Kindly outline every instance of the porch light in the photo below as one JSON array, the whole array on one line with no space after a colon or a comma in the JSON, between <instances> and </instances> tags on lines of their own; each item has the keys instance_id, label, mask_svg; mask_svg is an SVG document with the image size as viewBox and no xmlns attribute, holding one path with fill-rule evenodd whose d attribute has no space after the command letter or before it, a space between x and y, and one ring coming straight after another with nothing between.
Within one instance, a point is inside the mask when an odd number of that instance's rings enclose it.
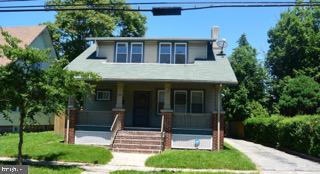
<instances>
[{"instance_id":1,"label":"porch light","mask_svg":"<svg viewBox=\"0 0 320 174\"><path fill-rule=\"evenodd\" d=\"M181 7L153 7L152 10L153 16L158 16L173 15L181 15Z\"/></svg>"}]
</instances>

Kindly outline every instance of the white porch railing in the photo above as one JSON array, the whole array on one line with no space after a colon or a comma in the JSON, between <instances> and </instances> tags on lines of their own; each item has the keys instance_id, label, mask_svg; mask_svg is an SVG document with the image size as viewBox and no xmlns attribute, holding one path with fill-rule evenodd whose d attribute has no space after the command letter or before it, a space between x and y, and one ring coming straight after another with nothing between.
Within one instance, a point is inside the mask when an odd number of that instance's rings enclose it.
<instances>
[{"instance_id":1,"label":"white porch railing","mask_svg":"<svg viewBox=\"0 0 320 174\"><path fill-rule=\"evenodd\" d=\"M121 124L119 119L119 115L117 114L114 119L114 120L110 129L111 133L111 143L112 145L114 141L118 131L121 129Z\"/></svg>"},{"instance_id":2,"label":"white porch railing","mask_svg":"<svg viewBox=\"0 0 320 174\"><path fill-rule=\"evenodd\" d=\"M164 137L165 139L164 135L165 137L164 128L164 115L162 115L161 122L161 150L164 150Z\"/></svg>"}]
</instances>

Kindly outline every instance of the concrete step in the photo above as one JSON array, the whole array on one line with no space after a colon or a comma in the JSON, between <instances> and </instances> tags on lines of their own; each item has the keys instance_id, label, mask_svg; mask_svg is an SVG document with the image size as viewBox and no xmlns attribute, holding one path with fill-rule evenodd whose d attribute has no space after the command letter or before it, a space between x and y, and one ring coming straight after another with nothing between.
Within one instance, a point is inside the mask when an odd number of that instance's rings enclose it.
<instances>
[{"instance_id":1,"label":"concrete step","mask_svg":"<svg viewBox=\"0 0 320 174\"><path fill-rule=\"evenodd\" d=\"M113 148L112 150L115 152L119 152L134 153L160 153L161 151L161 150L145 149L135 149L119 148Z\"/></svg>"},{"instance_id":2,"label":"concrete step","mask_svg":"<svg viewBox=\"0 0 320 174\"><path fill-rule=\"evenodd\" d=\"M134 135L117 135L115 140L134 140L132 139L137 140L161 140L161 136L150 136Z\"/></svg>"},{"instance_id":3,"label":"concrete step","mask_svg":"<svg viewBox=\"0 0 320 174\"><path fill-rule=\"evenodd\" d=\"M113 144L113 148L119 148L134 149L148 149L157 150L161 150L161 145L151 145L147 144L149 145L145 144L146 145L142 144Z\"/></svg>"},{"instance_id":4,"label":"concrete step","mask_svg":"<svg viewBox=\"0 0 320 174\"><path fill-rule=\"evenodd\" d=\"M162 141L158 139L149 140L133 139L115 139L114 144L141 144L156 145L161 145Z\"/></svg>"},{"instance_id":5,"label":"concrete step","mask_svg":"<svg viewBox=\"0 0 320 174\"><path fill-rule=\"evenodd\" d=\"M159 136L160 138L161 134L161 133L157 131L120 131L116 134L121 135L131 135L131 136L135 135L148 136Z\"/></svg>"}]
</instances>

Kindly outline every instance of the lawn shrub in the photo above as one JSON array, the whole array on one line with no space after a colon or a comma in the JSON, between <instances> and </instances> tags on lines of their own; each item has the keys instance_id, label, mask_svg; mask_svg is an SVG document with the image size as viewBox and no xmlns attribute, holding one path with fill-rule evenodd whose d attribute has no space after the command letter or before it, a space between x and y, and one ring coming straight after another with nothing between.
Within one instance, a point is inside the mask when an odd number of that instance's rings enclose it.
<instances>
[{"instance_id":1,"label":"lawn shrub","mask_svg":"<svg viewBox=\"0 0 320 174\"><path fill-rule=\"evenodd\" d=\"M254 117L250 118L245 121L245 137L255 142L272 146L282 148L284 148L311 155L318 157L320 157L320 115L304 115L292 117L286 117L276 115L269 117Z\"/></svg>"}]
</instances>

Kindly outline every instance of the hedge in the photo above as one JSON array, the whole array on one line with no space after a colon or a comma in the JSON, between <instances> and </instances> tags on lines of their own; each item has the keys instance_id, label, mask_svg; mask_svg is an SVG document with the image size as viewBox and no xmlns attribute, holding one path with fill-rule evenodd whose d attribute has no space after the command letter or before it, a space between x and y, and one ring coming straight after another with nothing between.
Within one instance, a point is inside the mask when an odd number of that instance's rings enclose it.
<instances>
[{"instance_id":1,"label":"hedge","mask_svg":"<svg viewBox=\"0 0 320 174\"><path fill-rule=\"evenodd\" d=\"M316 157L320 157L320 115L306 115L291 117L285 117L276 115L269 117L253 117L248 119L244 122L245 128L245 136L246 138L255 142L279 148L284 148L295 151L311 155Z\"/></svg>"}]
</instances>

